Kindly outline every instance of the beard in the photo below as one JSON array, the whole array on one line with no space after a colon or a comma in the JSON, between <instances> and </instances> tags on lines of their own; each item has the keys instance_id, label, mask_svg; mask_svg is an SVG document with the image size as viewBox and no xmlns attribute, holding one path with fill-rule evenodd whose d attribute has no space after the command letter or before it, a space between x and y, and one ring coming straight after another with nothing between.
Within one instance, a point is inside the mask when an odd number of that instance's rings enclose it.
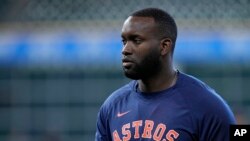
<instances>
[{"instance_id":1,"label":"beard","mask_svg":"<svg viewBox=\"0 0 250 141\"><path fill-rule=\"evenodd\" d=\"M130 68L123 68L125 76L131 79L137 80L142 79L146 79L152 77L156 74L158 73L161 68L161 65L160 56L159 52L153 51L154 52L150 52L146 57L145 55L144 59L139 62L134 62L133 66Z\"/></svg>"}]
</instances>

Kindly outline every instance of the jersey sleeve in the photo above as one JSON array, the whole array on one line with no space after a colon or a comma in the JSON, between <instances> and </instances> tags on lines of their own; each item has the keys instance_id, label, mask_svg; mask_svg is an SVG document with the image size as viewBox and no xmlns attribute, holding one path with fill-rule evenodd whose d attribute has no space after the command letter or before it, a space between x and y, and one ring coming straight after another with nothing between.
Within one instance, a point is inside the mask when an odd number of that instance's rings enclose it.
<instances>
[{"instance_id":1,"label":"jersey sleeve","mask_svg":"<svg viewBox=\"0 0 250 141\"><path fill-rule=\"evenodd\" d=\"M236 122L229 116L231 115L228 115L229 117L223 119L222 117L217 117L204 119L203 123L204 122L205 122L201 128L203 128L203 132L202 133L201 138L208 140L215 141L229 141L230 134L229 130L230 126L230 124L234 124Z\"/></svg>"},{"instance_id":2,"label":"jersey sleeve","mask_svg":"<svg viewBox=\"0 0 250 141\"><path fill-rule=\"evenodd\" d=\"M101 108L98 114L97 119L96 128L95 141L109 141L113 139L110 139L109 135L111 135L107 132L109 132L107 122L106 116L107 112L105 112L104 107L101 107Z\"/></svg>"},{"instance_id":3,"label":"jersey sleeve","mask_svg":"<svg viewBox=\"0 0 250 141\"><path fill-rule=\"evenodd\" d=\"M232 112L229 107L225 102L225 101L218 99L211 99L212 103L207 110L205 108L205 112L207 113L204 114L200 124L200 130L202 130L200 137L203 139L207 140L216 141L229 141L230 133L229 129L231 124L235 124L237 122L236 121Z\"/></svg>"},{"instance_id":4,"label":"jersey sleeve","mask_svg":"<svg viewBox=\"0 0 250 141\"><path fill-rule=\"evenodd\" d=\"M186 77L186 79L185 88L181 92L186 93L185 96L186 101L191 109L192 113L193 121L195 129L196 136L198 136L200 141L229 141L230 133L229 129L231 124L235 124L236 122L234 115L232 111L226 101L213 89L209 86L203 82L195 78L191 77Z\"/></svg>"}]
</instances>

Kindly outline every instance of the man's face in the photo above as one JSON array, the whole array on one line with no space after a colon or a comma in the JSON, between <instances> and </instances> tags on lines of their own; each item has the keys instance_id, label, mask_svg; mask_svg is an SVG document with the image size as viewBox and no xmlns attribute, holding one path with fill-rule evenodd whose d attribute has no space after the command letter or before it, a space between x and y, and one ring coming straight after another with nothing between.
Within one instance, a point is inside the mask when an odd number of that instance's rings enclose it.
<instances>
[{"instance_id":1,"label":"man's face","mask_svg":"<svg viewBox=\"0 0 250 141\"><path fill-rule=\"evenodd\" d=\"M156 38L158 37L157 33L157 29L153 18L147 17L132 17L130 16L124 23L122 30L121 36L122 36L123 45L122 56L123 54L122 64L125 75L129 78L137 80L138 79L145 79L151 77L157 73L161 66L160 63L160 39Z\"/></svg>"}]
</instances>

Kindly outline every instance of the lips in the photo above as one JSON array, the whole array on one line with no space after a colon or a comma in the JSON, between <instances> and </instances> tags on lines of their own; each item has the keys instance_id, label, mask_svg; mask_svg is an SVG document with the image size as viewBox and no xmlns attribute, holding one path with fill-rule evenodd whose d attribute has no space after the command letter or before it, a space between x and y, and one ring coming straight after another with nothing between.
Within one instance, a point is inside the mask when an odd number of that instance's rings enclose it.
<instances>
[{"instance_id":1,"label":"lips","mask_svg":"<svg viewBox=\"0 0 250 141\"><path fill-rule=\"evenodd\" d=\"M124 58L123 57L122 62L123 67L127 68L131 66L133 63L134 62L130 59L128 58Z\"/></svg>"},{"instance_id":2,"label":"lips","mask_svg":"<svg viewBox=\"0 0 250 141\"><path fill-rule=\"evenodd\" d=\"M131 62L124 62L122 63L125 68L126 66L126 68L131 66L133 63Z\"/></svg>"}]
</instances>

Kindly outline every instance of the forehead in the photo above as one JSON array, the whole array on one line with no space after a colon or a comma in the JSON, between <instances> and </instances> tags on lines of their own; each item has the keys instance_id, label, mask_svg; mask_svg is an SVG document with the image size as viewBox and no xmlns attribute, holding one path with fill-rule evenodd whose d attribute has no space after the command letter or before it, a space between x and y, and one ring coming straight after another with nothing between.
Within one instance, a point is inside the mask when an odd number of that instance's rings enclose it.
<instances>
[{"instance_id":1,"label":"forehead","mask_svg":"<svg viewBox=\"0 0 250 141\"><path fill-rule=\"evenodd\" d=\"M143 35L152 34L155 30L155 28L156 30L155 25L156 27L154 19L151 17L139 17L131 16L127 18L124 23L122 29L122 35L133 34Z\"/></svg>"}]
</instances>

